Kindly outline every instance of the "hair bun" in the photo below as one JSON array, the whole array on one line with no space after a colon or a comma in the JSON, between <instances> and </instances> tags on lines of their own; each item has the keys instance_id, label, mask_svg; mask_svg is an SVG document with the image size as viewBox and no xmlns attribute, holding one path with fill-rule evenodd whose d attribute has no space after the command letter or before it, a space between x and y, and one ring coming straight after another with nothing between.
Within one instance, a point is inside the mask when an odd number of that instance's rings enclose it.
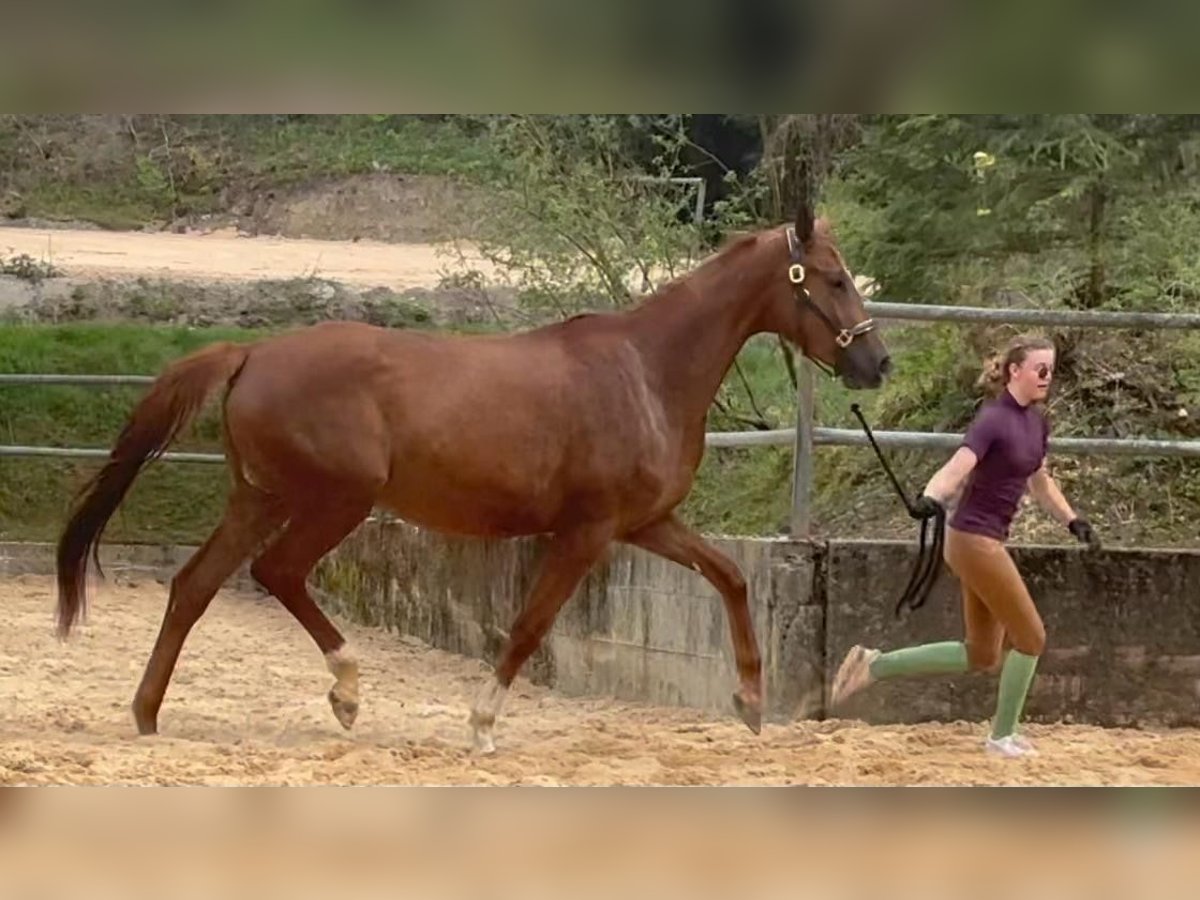
<instances>
[{"instance_id":1,"label":"hair bun","mask_svg":"<svg viewBox=\"0 0 1200 900\"><path fill-rule=\"evenodd\" d=\"M998 355L993 355L984 361L981 374L977 382L978 386L983 388L990 393L996 393L1003 386L1004 378L1004 372L1003 359Z\"/></svg>"}]
</instances>

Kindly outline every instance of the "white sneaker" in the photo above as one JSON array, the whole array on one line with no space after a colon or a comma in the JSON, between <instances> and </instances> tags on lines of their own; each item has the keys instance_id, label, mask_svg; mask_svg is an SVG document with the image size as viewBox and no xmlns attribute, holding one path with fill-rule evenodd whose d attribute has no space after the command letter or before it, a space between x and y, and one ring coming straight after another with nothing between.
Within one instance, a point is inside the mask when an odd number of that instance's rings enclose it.
<instances>
[{"instance_id":1,"label":"white sneaker","mask_svg":"<svg viewBox=\"0 0 1200 900\"><path fill-rule=\"evenodd\" d=\"M1026 752L1032 755L1037 755L1034 746L1029 740L1018 733L1014 732L1011 737L1014 744Z\"/></svg>"},{"instance_id":2,"label":"white sneaker","mask_svg":"<svg viewBox=\"0 0 1200 900\"><path fill-rule=\"evenodd\" d=\"M830 706L837 706L854 694L868 686L874 681L870 671L870 663L880 655L880 651L865 648L856 644L847 654L836 674L830 696Z\"/></svg>"},{"instance_id":3,"label":"white sneaker","mask_svg":"<svg viewBox=\"0 0 1200 900\"><path fill-rule=\"evenodd\" d=\"M990 754L998 755L1008 758L1017 758L1027 756L1037 756L1037 752L1025 738L1015 734L1011 734L1002 738L988 737L985 745L986 751Z\"/></svg>"}]
</instances>

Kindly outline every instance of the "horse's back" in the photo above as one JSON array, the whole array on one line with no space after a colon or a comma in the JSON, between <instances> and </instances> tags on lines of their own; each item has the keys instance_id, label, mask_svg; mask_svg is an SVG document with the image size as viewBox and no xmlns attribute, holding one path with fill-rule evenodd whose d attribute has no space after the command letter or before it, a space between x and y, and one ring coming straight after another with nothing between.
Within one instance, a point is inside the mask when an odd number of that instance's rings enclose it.
<instances>
[{"instance_id":1,"label":"horse's back","mask_svg":"<svg viewBox=\"0 0 1200 900\"><path fill-rule=\"evenodd\" d=\"M465 336L395 330L354 323L328 323L277 337L254 348L226 408L232 436L240 454L267 467L267 457L296 459L295 471L352 460L357 470L388 474L387 497L398 513L435 527L478 527L495 534L552 525L566 504L581 510L597 502L607 507L628 491L649 496L670 488L679 453L677 438L646 379L648 374L631 343L609 328L585 329L580 322L510 335Z\"/></svg>"}]
</instances>

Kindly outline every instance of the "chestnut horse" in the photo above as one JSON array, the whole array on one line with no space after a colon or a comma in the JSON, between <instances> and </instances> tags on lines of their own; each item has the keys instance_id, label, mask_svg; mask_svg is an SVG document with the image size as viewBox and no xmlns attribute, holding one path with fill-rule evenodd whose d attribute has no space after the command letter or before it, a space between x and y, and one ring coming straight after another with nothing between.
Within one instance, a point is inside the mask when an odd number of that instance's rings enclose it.
<instances>
[{"instance_id":1,"label":"chestnut horse","mask_svg":"<svg viewBox=\"0 0 1200 900\"><path fill-rule=\"evenodd\" d=\"M478 750L493 751L492 729L508 686L547 633L561 608L612 541L634 545L696 570L718 590L725 604L740 681L733 702L742 720L758 734L762 707L761 660L747 605L747 585L736 564L679 521L674 511L689 492L705 447L706 417L715 394L743 344L755 333L778 333L855 388L877 388L890 367L887 354L824 221L804 209L794 223L739 238L629 311L590 315L504 336L446 336L346 323L325 323L248 344L216 343L169 364L136 406L103 467L82 490L58 543L58 631L64 639L84 609L88 556L96 557L104 528L145 463L157 458L219 388L224 388L223 438L232 484L222 522L172 579L165 616L131 708L140 734L155 734L159 709L186 636L224 582L250 558L252 577L299 621L319 647L336 681L327 696L342 727L352 727L359 701L357 658L306 589L307 576L377 505L422 528L486 538L547 535L544 559L490 682L473 703L470 720Z\"/></svg>"}]
</instances>

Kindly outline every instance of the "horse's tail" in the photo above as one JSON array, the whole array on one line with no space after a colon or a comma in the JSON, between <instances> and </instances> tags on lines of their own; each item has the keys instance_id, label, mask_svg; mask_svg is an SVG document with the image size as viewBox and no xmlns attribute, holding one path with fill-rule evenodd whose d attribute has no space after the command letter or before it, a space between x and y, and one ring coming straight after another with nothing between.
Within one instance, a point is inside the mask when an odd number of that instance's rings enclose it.
<instances>
[{"instance_id":1,"label":"horse's tail","mask_svg":"<svg viewBox=\"0 0 1200 900\"><path fill-rule=\"evenodd\" d=\"M195 418L213 392L235 376L247 358L248 346L223 341L204 348L172 363L165 369L133 411L110 453L109 461L81 488L57 546L58 632L64 639L86 606L85 588L89 552L100 570L99 545L104 529L144 465L162 455L181 430Z\"/></svg>"}]
</instances>

